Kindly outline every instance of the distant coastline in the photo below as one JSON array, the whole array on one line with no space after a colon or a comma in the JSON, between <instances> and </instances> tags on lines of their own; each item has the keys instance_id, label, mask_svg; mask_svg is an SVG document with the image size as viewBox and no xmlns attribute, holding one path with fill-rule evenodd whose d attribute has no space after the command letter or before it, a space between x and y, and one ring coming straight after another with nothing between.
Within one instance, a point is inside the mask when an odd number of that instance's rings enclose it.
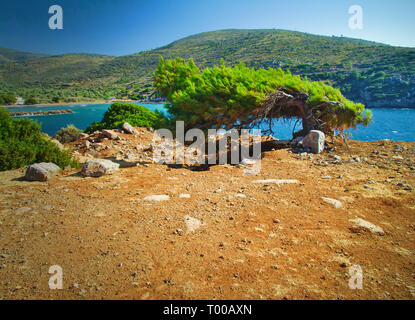
<instances>
[{"instance_id":1,"label":"distant coastline","mask_svg":"<svg viewBox=\"0 0 415 320\"><path fill-rule=\"evenodd\" d=\"M63 106L84 105L105 104L109 104L117 102L134 103L155 104L165 103L165 101L145 100L98 100L94 101L79 102L59 103L45 103L26 105L5 105L2 107L13 108L34 107L55 106Z\"/></svg>"}]
</instances>

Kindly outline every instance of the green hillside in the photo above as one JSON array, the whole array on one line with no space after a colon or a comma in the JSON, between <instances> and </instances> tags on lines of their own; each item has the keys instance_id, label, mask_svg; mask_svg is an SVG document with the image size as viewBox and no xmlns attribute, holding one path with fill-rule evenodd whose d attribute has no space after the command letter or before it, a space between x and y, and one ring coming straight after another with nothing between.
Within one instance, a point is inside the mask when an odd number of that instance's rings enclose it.
<instances>
[{"instance_id":1,"label":"green hillside","mask_svg":"<svg viewBox=\"0 0 415 320\"><path fill-rule=\"evenodd\" d=\"M38 54L23 52L15 50L2 47L0 47L0 63L1 61L5 62L6 61L10 62L14 61L19 62L49 56L45 54Z\"/></svg>"},{"instance_id":2,"label":"green hillside","mask_svg":"<svg viewBox=\"0 0 415 320\"><path fill-rule=\"evenodd\" d=\"M49 103L54 96L59 95L62 101L69 101L97 99L112 96L137 98L153 93L151 79L160 55L166 58L182 57L193 58L200 68L220 63L222 57L229 66L244 62L248 67L261 68L277 68L290 69L293 74L299 74L314 80L322 80L341 89L347 98L361 102L371 106L415 106L415 49L397 47L366 41L341 37L329 37L282 30L222 30L193 35L157 49L120 57L114 57L76 54L72 55L50 56L13 63L2 63L0 69L0 84L4 91L10 91L23 96L35 96L41 101Z\"/></svg>"}]
</instances>

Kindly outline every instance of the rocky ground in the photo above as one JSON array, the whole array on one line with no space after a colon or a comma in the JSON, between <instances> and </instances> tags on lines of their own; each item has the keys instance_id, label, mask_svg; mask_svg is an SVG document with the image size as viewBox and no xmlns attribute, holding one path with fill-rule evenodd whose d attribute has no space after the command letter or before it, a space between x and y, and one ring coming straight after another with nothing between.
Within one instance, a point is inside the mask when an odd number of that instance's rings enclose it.
<instances>
[{"instance_id":1,"label":"rocky ground","mask_svg":"<svg viewBox=\"0 0 415 320\"><path fill-rule=\"evenodd\" d=\"M0 298L5 299L415 299L415 197L412 189L415 185L415 144L388 141L372 142L350 142L350 150L339 142L320 155L296 154L288 148L271 148L264 152L259 175L246 175L242 166L219 165L197 170L156 165L151 162L151 131L139 128L136 136L119 133L104 139L97 135L72 143L76 155L83 161L96 157L109 159L120 164L120 169L113 174L95 178L81 176L80 170L69 169L45 182L23 181L24 169L0 172ZM63 270L63 290L49 290L49 267L58 264ZM349 266L359 265L363 273L363 289L349 289Z\"/></svg>"}]
</instances>

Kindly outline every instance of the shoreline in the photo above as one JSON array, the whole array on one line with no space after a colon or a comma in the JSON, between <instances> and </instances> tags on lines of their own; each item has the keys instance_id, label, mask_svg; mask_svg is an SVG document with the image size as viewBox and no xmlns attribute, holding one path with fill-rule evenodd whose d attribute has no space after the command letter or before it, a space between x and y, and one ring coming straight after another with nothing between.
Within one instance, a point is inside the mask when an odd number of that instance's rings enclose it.
<instances>
[{"instance_id":1,"label":"shoreline","mask_svg":"<svg viewBox=\"0 0 415 320\"><path fill-rule=\"evenodd\" d=\"M111 104L116 102L129 103L133 103L154 104L164 104L165 102L146 101L128 100L114 100L110 101L104 100L98 100L96 101L81 102L59 103L46 103L42 104L24 105L3 105L3 107L10 108L18 108L35 107L56 106L65 106L84 105L105 104Z\"/></svg>"}]
</instances>

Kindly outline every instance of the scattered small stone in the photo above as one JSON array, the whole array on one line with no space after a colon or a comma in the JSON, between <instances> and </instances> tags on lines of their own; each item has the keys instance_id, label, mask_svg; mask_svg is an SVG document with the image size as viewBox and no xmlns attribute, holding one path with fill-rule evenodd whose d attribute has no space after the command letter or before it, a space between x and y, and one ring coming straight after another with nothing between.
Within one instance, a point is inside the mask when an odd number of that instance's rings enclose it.
<instances>
[{"instance_id":1,"label":"scattered small stone","mask_svg":"<svg viewBox=\"0 0 415 320\"><path fill-rule=\"evenodd\" d=\"M373 190L374 188L368 185L364 185L364 188L368 190Z\"/></svg>"},{"instance_id":2,"label":"scattered small stone","mask_svg":"<svg viewBox=\"0 0 415 320\"><path fill-rule=\"evenodd\" d=\"M246 159L246 158L242 160L241 163L243 165L253 165L258 161L251 159Z\"/></svg>"},{"instance_id":3,"label":"scattered small stone","mask_svg":"<svg viewBox=\"0 0 415 320\"><path fill-rule=\"evenodd\" d=\"M180 193L179 198L187 199L191 197L190 194L181 194Z\"/></svg>"},{"instance_id":4,"label":"scattered small stone","mask_svg":"<svg viewBox=\"0 0 415 320\"><path fill-rule=\"evenodd\" d=\"M20 207L22 208L18 208L15 212L15 214L19 214L18 215L27 213L28 212L32 211L32 208L28 207Z\"/></svg>"},{"instance_id":5,"label":"scattered small stone","mask_svg":"<svg viewBox=\"0 0 415 320\"><path fill-rule=\"evenodd\" d=\"M330 155L331 158L337 162L340 162L342 159L340 156L336 155Z\"/></svg>"},{"instance_id":6,"label":"scattered small stone","mask_svg":"<svg viewBox=\"0 0 415 320\"><path fill-rule=\"evenodd\" d=\"M323 197L322 198L323 201L332 205L333 205L334 208L338 209L342 207L342 203L339 200Z\"/></svg>"},{"instance_id":7,"label":"scattered small stone","mask_svg":"<svg viewBox=\"0 0 415 320\"><path fill-rule=\"evenodd\" d=\"M187 229L187 233L189 233L193 232L197 229L203 225L203 223L199 220L190 216L186 215L185 218L185 222Z\"/></svg>"},{"instance_id":8,"label":"scattered small stone","mask_svg":"<svg viewBox=\"0 0 415 320\"><path fill-rule=\"evenodd\" d=\"M177 229L172 233L180 236L183 234L183 230L181 229Z\"/></svg>"},{"instance_id":9,"label":"scattered small stone","mask_svg":"<svg viewBox=\"0 0 415 320\"><path fill-rule=\"evenodd\" d=\"M293 180L275 179L269 179L267 180L256 180L252 181L252 183L257 184L278 184L276 185L285 184L297 184L300 182L297 180Z\"/></svg>"},{"instance_id":10,"label":"scattered small stone","mask_svg":"<svg viewBox=\"0 0 415 320\"><path fill-rule=\"evenodd\" d=\"M170 200L170 196L166 195L151 195L146 197L142 200L147 201L153 201L155 202L166 201Z\"/></svg>"},{"instance_id":11,"label":"scattered small stone","mask_svg":"<svg viewBox=\"0 0 415 320\"><path fill-rule=\"evenodd\" d=\"M355 233L361 233L359 232L363 230L362 229L370 231L372 233L383 235L385 234L383 229L382 228L371 223L367 221L360 218L357 218L348 220L354 223L354 226L350 228L351 231Z\"/></svg>"}]
</instances>

